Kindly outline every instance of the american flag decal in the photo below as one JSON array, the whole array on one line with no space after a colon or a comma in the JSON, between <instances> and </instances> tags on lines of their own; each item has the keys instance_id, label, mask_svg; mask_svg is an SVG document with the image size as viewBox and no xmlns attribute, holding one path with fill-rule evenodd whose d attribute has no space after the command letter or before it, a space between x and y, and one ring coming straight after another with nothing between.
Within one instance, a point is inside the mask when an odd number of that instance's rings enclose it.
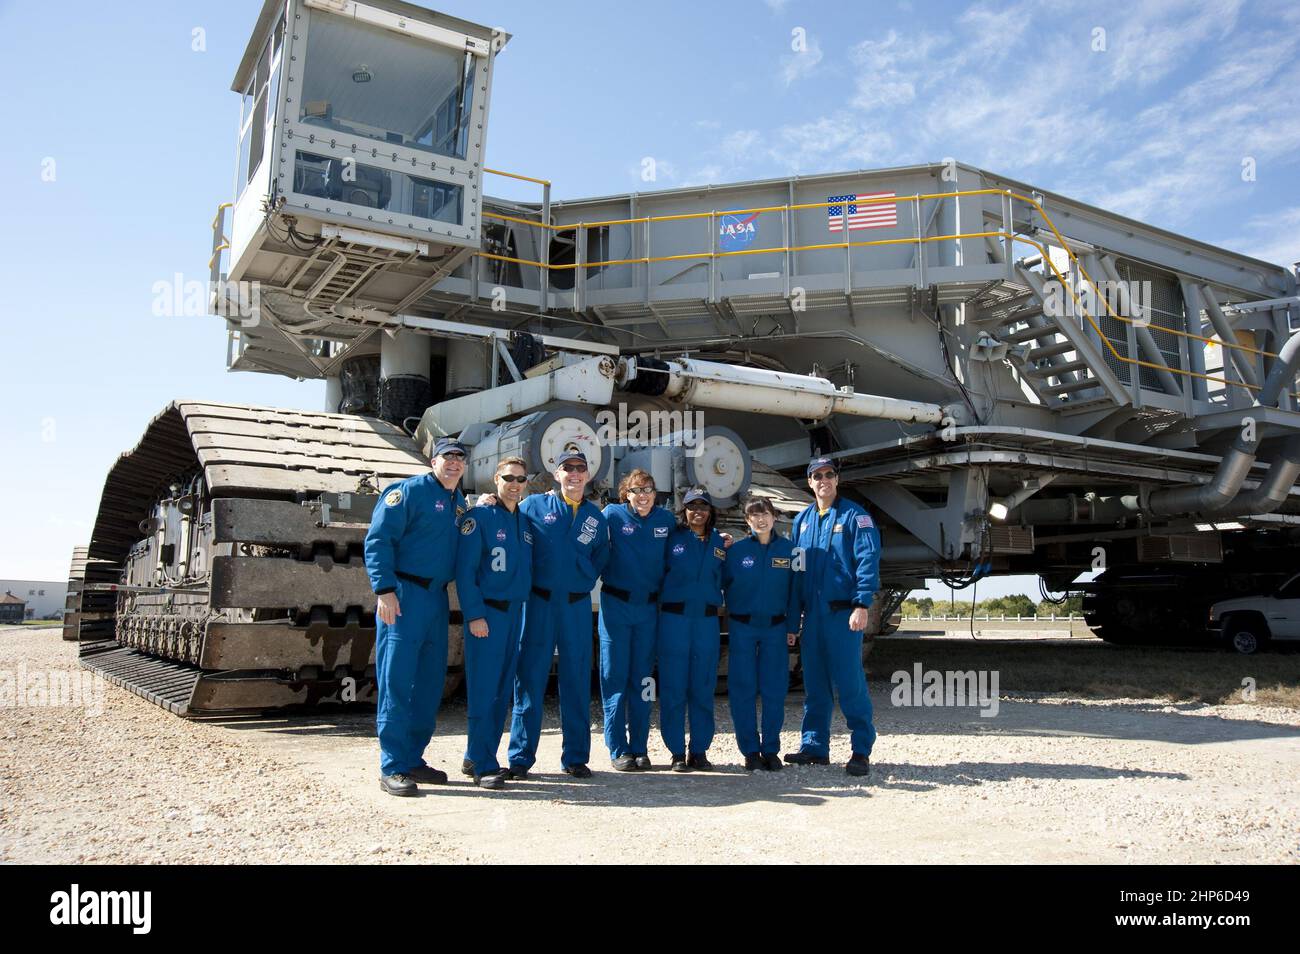
<instances>
[{"instance_id":1,"label":"american flag decal","mask_svg":"<svg viewBox=\"0 0 1300 954\"><path fill-rule=\"evenodd\" d=\"M856 521L858 528L865 529L873 526L873 522L870 516L865 514L857 516Z\"/></svg>"},{"instance_id":2,"label":"american flag decal","mask_svg":"<svg viewBox=\"0 0 1300 954\"><path fill-rule=\"evenodd\" d=\"M894 192L830 196L827 200L828 228L830 232L842 232L847 217L848 231L871 228L889 228L897 226L897 203L868 201L895 198Z\"/></svg>"}]
</instances>

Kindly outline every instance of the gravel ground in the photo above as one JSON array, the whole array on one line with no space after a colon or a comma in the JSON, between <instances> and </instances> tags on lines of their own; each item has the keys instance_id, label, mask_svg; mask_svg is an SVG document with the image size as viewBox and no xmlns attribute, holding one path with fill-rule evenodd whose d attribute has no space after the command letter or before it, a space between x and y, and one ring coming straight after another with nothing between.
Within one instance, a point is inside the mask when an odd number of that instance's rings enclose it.
<instances>
[{"instance_id":1,"label":"gravel ground","mask_svg":"<svg viewBox=\"0 0 1300 954\"><path fill-rule=\"evenodd\" d=\"M71 707L0 707L0 861L11 862L749 862L1300 862L1300 710L1244 705L1210 706L1132 699L1101 701L1019 693L1004 696L994 719L969 710L890 707L888 682L872 684L880 733L869 781L851 780L838 765L747 775L740 768L724 700L719 698L719 734L711 753L719 771L686 775L609 772L602 737L593 727L593 780L576 781L560 773L558 719L549 711L535 780L510 784L506 793L481 792L456 774L464 746L464 702L445 704L427 759L454 774L446 787L423 787L420 798L396 799L379 792L372 714L198 723L181 720L123 690L103 682L102 713ZM0 627L0 674L74 669L76 648L52 632ZM785 750L796 747L801 697L788 700ZM841 721L833 757L841 762L849 755ZM667 753L653 735L651 757L662 767Z\"/></svg>"}]
</instances>

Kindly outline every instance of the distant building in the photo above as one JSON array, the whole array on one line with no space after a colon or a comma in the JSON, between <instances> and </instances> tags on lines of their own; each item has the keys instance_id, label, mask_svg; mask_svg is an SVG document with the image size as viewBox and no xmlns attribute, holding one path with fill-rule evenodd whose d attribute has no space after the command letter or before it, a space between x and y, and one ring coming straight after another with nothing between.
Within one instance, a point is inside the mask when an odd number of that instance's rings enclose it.
<instances>
[{"instance_id":1,"label":"distant building","mask_svg":"<svg viewBox=\"0 0 1300 954\"><path fill-rule=\"evenodd\" d=\"M11 592L6 592L0 599L0 623L20 623L24 620L26 607L25 601Z\"/></svg>"},{"instance_id":2,"label":"distant building","mask_svg":"<svg viewBox=\"0 0 1300 954\"><path fill-rule=\"evenodd\" d=\"M61 619L66 602L68 586L66 580L57 582L24 580L0 579L0 592L9 592L26 604L25 619Z\"/></svg>"}]
</instances>

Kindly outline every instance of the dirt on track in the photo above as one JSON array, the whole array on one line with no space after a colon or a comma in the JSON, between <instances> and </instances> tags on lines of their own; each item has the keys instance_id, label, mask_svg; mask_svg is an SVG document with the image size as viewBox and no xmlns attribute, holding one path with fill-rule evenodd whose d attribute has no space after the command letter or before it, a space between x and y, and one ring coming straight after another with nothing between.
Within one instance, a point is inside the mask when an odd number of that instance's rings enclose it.
<instances>
[{"instance_id":1,"label":"dirt on track","mask_svg":"<svg viewBox=\"0 0 1300 954\"><path fill-rule=\"evenodd\" d=\"M102 713L78 707L0 705L0 862L723 862L1166 862L1300 862L1300 711L1283 706L1229 705L1004 693L996 717L983 719L976 709L894 707L888 678L871 682L880 736L866 782L843 774L848 742L839 719L832 766L746 774L740 767L724 696L719 698L713 773L673 774L663 770L667 753L652 733L653 773L610 772L593 705L592 780L578 781L560 773L557 713L549 709L535 777L496 793L481 791L457 774L464 748L464 700L445 703L427 759L452 774L449 785L421 787L420 798L395 799L379 791L372 713L214 722L186 722L102 680ZM75 670L75 648L53 631L0 628L0 675ZM783 748L796 748L802 695L788 699Z\"/></svg>"}]
</instances>

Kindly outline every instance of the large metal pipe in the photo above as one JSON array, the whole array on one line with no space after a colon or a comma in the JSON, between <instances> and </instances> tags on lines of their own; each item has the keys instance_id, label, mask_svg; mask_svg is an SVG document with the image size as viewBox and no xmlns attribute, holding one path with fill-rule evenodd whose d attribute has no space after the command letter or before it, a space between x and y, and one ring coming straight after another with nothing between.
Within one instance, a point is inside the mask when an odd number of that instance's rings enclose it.
<instances>
[{"instance_id":1,"label":"large metal pipe","mask_svg":"<svg viewBox=\"0 0 1300 954\"><path fill-rule=\"evenodd\" d=\"M762 413L822 421L834 413L911 423L941 424L948 413L938 405L839 390L828 380L816 377L692 359L666 361L664 396L701 407Z\"/></svg>"},{"instance_id":2,"label":"large metal pipe","mask_svg":"<svg viewBox=\"0 0 1300 954\"><path fill-rule=\"evenodd\" d=\"M1068 495L1064 498L1028 500L1012 511L1008 522L1019 522L1030 525L1041 524L1113 524L1124 518L1135 516L1142 511L1137 495L1101 497L1092 492L1083 496Z\"/></svg>"},{"instance_id":3,"label":"large metal pipe","mask_svg":"<svg viewBox=\"0 0 1300 954\"><path fill-rule=\"evenodd\" d=\"M1287 499L1300 473L1300 435L1293 435L1284 442L1282 449L1258 487L1253 490L1238 494L1226 508L1215 512L1214 516L1243 516L1269 513L1278 509Z\"/></svg>"},{"instance_id":4,"label":"large metal pipe","mask_svg":"<svg viewBox=\"0 0 1300 954\"><path fill-rule=\"evenodd\" d=\"M1179 487L1152 493L1149 503L1151 512L1157 515L1218 512L1227 507L1237 495L1254 462L1261 439L1256 426L1250 440L1245 439L1244 428L1238 434L1210 481L1204 484ZM1256 407L1275 407L1283 387L1294 381L1300 361L1300 333L1288 338L1258 396Z\"/></svg>"}]
</instances>

